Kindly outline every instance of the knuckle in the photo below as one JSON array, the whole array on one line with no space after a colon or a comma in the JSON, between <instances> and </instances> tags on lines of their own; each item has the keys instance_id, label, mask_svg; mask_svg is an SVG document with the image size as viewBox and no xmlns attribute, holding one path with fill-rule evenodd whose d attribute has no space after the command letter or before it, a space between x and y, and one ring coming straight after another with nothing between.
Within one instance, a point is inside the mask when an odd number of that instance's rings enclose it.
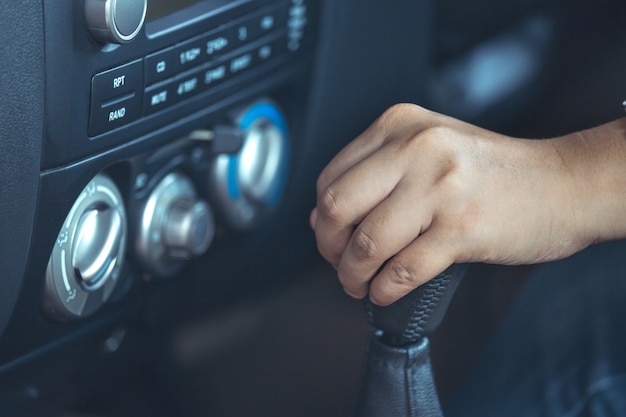
<instances>
[{"instance_id":1,"label":"knuckle","mask_svg":"<svg viewBox=\"0 0 626 417\"><path fill-rule=\"evenodd\" d=\"M419 116L419 114L426 111L426 110L414 104L406 103L399 103L387 108L377 120L376 124L380 126L392 126L405 121L414 117Z\"/></svg>"},{"instance_id":2,"label":"knuckle","mask_svg":"<svg viewBox=\"0 0 626 417\"><path fill-rule=\"evenodd\" d=\"M375 260L381 258L381 253L380 246L372 236L371 234L364 230L359 228L354 233L351 241L355 257L360 261Z\"/></svg>"},{"instance_id":3,"label":"knuckle","mask_svg":"<svg viewBox=\"0 0 626 417\"><path fill-rule=\"evenodd\" d=\"M422 111L426 111L424 109L417 105L409 103L399 103L391 106L383 113L383 117L393 117L393 118L406 116L407 113L414 113Z\"/></svg>"},{"instance_id":4,"label":"knuckle","mask_svg":"<svg viewBox=\"0 0 626 417\"><path fill-rule=\"evenodd\" d=\"M449 154L455 149L452 143L451 143L456 134L452 129L446 126L436 125L423 130L419 136L419 142L421 146L425 148L426 151L430 152L434 152L438 154Z\"/></svg>"},{"instance_id":5,"label":"knuckle","mask_svg":"<svg viewBox=\"0 0 626 417\"><path fill-rule=\"evenodd\" d=\"M328 174L327 169L324 169L320 174L317 179L316 184L316 191L318 196L324 193L324 192L330 183L331 183L330 178L330 174Z\"/></svg>"},{"instance_id":6,"label":"knuckle","mask_svg":"<svg viewBox=\"0 0 626 417\"><path fill-rule=\"evenodd\" d=\"M456 149L452 140L454 133L451 129L444 126L429 127L424 129L420 128L406 136L405 139L396 143L399 155L405 155L409 156L416 155L434 162L448 166L448 163L455 161Z\"/></svg>"},{"instance_id":7,"label":"knuckle","mask_svg":"<svg viewBox=\"0 0 626 417\"><path fill-rule=\"evenodd\" d=\"M318 203L317 201L318 212L331 222L336 224L341 223L344 216L343 211L339 203L337 195L333 187L329 187L319 194Z\"/></svg>"},{"instance_id":8,"label":"knuckle","mask_svg":"<svg viewBox=\"0 0 626 417\"><path fill-rule=\"evenodd\" d=\"M394 259L390 260L385 269L386 269L390 283L411 289L417 287L420 283L418 277L413 268L398 260Z\"/></svg>"}]
</instances>

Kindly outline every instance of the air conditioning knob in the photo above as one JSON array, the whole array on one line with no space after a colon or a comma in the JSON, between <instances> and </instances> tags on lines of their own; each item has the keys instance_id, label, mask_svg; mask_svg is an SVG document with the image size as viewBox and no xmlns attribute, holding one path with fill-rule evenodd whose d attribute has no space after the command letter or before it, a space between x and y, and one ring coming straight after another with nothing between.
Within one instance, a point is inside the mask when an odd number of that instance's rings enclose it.
<instances>
[{"instance_id":1,"label":"air conditioning knob","mask_svg":"<svg viewBox=\"0 0 626 417\"><path fill-rule=\"evenodd\" d=\"M173 172L165 176L152 191L145 202L142 209L136 246L137 255L144 269L159 277L165 278L173 275L181 269L184 264L183 261L203 254L211 244L215 233L215 223L213 213L209 205L198 197L190 179L181 173Z\"/></svg>"},{"instance_id":2,"label":"air conditioning knob","mask_svg":"<svg viewBox=\"0 0 626 417\"><path fill-rule=\"evenodd\" d=\"M75 242L72 249L71 261L76 277L87 290L93 291L102 287L106 282L106 278L111 275L111 271L115 268L118 259L117 255L122 239L123 228L122 223L122 217L117 209L110 207L95 207L84 212L79 221L77 226Z\"/></svg>"},{"instance_id":3,"label":"air conditioning knob","mask_svg":"<svg viewBox=\"0 0 626 417\"><path fill-rule=\"evenodd\" d=\"M79 195L62 225L48 262L44 300L44 311L52 318L61 319L80 318L95 312L109 299L117 285L124 261L127 229L126 222L126 214L121 193L113 181L105 174L99 174L93 178Z\"/></svg>"},{"instance_id":4,"label":"air conditioning knob","mask_svg":"<svg viewBox=\"0 0 626 417\"><path fill-rule=\"evenodd\" d=\"M232 229L243 231L253 228L264 214L276 207L284 190L288 173L290 154L290 144L286 121L278 107L269 100L260 100L242 111L234 117L235 125L244 132L243 144L239 153L232 155L223 154L216 157L209 176L209 191L220 210L221 216Z\"/></svg>"},{"instance_id":5,"label":"air conditioning knob","mask_svg":"<svg viewBox=\"0 0 626 417\"><path fill-rule=\"evenodd\" d=\"M212 240L214 232L213 216L208 204L203 201L189 198L182 198L172 203L168 211L168 215L163 226L163 239L164 243L167 248L169 256L176 259L187 259L201 255L207 250Z\"/></svg>"},{"instance_id":6,"label":"air conditioning knob","mask_svg":"<svg viewBox=\"0 0 626 417\"><path fill-rule=\"evenodd\" d=\"M95 39L103 43L111 43L124 44L133 40L139 33L144 24L147 8L147 0L85 0L85 16L89 32Z\"/></svg>"}]
</instances>

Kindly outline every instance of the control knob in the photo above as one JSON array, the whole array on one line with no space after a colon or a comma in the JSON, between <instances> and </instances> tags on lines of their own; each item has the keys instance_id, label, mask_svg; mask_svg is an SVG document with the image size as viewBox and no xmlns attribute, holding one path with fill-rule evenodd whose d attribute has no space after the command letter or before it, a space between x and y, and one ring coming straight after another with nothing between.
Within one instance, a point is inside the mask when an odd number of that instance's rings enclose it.
<instances>
[{"instance_id":1,"label":"control knob","mask_svg":"<svg viewBox=\"0 0 626 417\"><path fill-rule=\"evenodd\" d=\"M61 319L76 318L88 315L100 308L110 297L117 284L124 258L127 232L126 215L121 194L114 182L107 175L99 174L88 184L78 197L66 218L59 233L50 257L46 273L46 285L44 299L44 309L51 317Z\"/></svg>"},{"instance_id":2,"label":"control knob","mask_svg":"<svg viewBox=\"0 0 626 417\"><path fill-rule=\"evenodd\" d=\"M243 145L237 154L221 154L216 157L209 175L209 191L220 210L221 216L232 229L243 231L252 228L265 213L276 207L282 196L287 178L290 155L290 146L286 122L280 110L270 100L260 100L242 111L234 117L234 123L244 134Z\"/></svg>"},{"instance_id":3,"label":"control knob","mask_svg":"<svg viewBox=\"0 0 626 417\"><path fill-rule=\"evenodd\" d=\"M75 276L85 288L92 291L101 288L106 282L106 278L116 266L119 247L122 241L120 237L122 233L122 217L119 211L115 208L103 206L96 206L85 211L77 224L75 238L70 259Z\"/></svg>"},{"instance_id":4,"label":"control knob","mask_svg":"<svg viewBox=\"0 0 626 417\"><path fill-rule=\"evenodd\" d=\"M182 261L201 255L207 251L213 239L215 232L215 224L212 210L208 204L197 197L193 184L187 177L179 173L175 172L165 176L153 190L143 206L140 222L140 228L136 244L137 254L144 268L159 277L167 277L176 273L183 265Z\"/></svg>"},{"instance_id":5,"label":"control knob","mask_svg":"<svg viewBox=\"0 0 626 417\"><path fill-rule=\"evenodd\" d=\"M213 234L212 214L207 203L203 201L189 198L182 198L172 203L168 211L168 215L163 225L163 240L170 257L181 259L188 259L194 256L202 255L209 248Z\"/></svg>"},{"instance_id":6,"label":"control knob","mask_svg":"<svg viewBox=\"0 0 626 417\"><path fill-rule=\"evenodd\" d=\"M144 23L147 9L147 0L85 0L85 16L89 32L95 39L103 43L109 43L124 44L133 40L139 33Z\"/></svg>"}]
</instances>

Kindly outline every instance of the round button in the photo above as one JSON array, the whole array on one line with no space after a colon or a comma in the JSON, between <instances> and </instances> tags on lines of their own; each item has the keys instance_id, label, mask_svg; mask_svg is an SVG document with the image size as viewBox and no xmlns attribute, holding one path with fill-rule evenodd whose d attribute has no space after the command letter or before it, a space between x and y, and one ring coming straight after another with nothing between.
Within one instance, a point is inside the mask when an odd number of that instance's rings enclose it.
<instances>
[{"instance_id":1,"label":"round button","mask_svg":"<svg viewBox=\"0 0 626 417\"><path fill-rule=\"evenodd\" d=\"M147 9L147 0L85 0L85 16L87 23L88 30L95 39L104 43L113 43L124 44L130 42L138 35L144 23Z\"/></svg>"}]
</instances>

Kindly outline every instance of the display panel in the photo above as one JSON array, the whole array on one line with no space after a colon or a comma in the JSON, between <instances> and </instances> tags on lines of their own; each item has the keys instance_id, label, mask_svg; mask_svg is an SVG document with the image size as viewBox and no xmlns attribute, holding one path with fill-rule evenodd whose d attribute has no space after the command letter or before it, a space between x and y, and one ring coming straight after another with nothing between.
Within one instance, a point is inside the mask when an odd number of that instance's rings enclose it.
<instances>
[{"instance_id":1,"label":"display panel","mask_svg":"<svg viewBox=\"0 0 626 417\"><path fill-rule=\"evenodd\" d=\"M156 20L193 5L208 0L148 0L146 19L149 22Z\"/></svg>"}]
</instances>

